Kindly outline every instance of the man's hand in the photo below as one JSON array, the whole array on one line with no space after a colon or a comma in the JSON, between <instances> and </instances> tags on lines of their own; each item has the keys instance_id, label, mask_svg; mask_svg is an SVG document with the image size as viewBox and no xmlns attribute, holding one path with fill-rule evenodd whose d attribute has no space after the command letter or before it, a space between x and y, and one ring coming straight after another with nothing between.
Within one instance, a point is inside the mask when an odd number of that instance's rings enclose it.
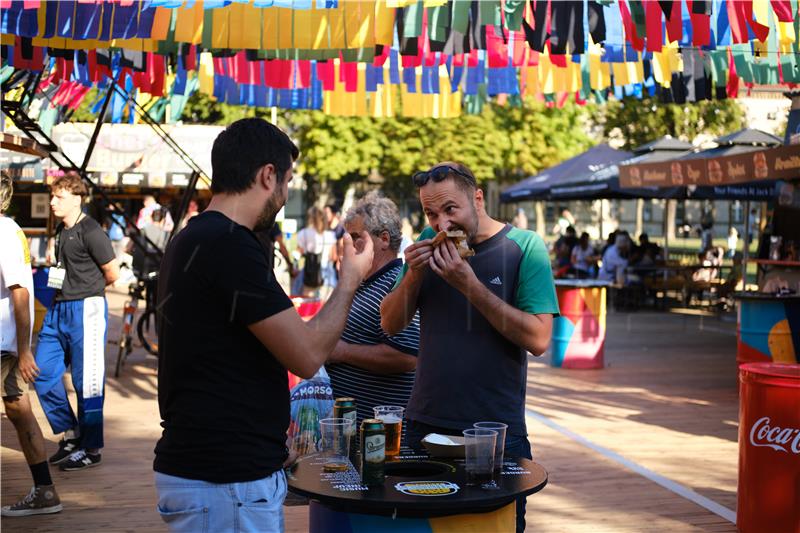
<instances>
[{"instance_id":1,"label":"man's hand","mask_svg":"<svg viewBox=\"0 0 800 533\"><path fill-rule=\"evenodd\" d=\"M284 462L282 466L284 468L288 468L292 466L296 461L298 457L298 453L292 449L292 438L287 436L286 445L287 450L289 451L287 459Z\"/></svg>"},{"instance_id":2,"label":"man's hand","mask_svg":"<svg viewBox=\"0 0 800 533\"><path fill-rule=\"evenodd\" d=\"M18 364L21 376L26 383L33 383L39 374L40 370L36 364L32 351L29 349L26 351L19 354L19 359Z\"/></svg>"},{"instance_id":3,"label":"man's hand","mask_svg":"<svg viewBox=\"0 0 800 533\"><path fill-rule=\"evenodd\" d=\"M432 256L429 260L429 265L434 272L443 278L452 286L461 292L466 294L471 284L478 281L469 263L462 259L454 243L450 239L446 239L443 243L438 246L433 252Z\"/></svg>"},{"instance_id":4,"label":"man's hand","mask_svg":"<svg viewBox=\"0 0 800 533\"><path fill-rule=\"evenodd\" d=\"M408 246L404 251L405 261L411 271L422 272L428 267L429 261L433 255L434 249L432 243L432 239L426 239L414 243Z\"/></svg>"},{"instance_id":5,"label":"man's hand","mask_svg":"<svg viewBox=\"0 0 800 533\"><path fill-rule=\"evenodd\" d=\"M370 238L368 233L365 231L360 234L359 243L359 249L357 250L350 235L346 232L343 237L343 255L341 271L341 278L351 284L351 287L357 287L372 269L373 256L374 256L372 239Z\"/></svg>"}]
</instances>

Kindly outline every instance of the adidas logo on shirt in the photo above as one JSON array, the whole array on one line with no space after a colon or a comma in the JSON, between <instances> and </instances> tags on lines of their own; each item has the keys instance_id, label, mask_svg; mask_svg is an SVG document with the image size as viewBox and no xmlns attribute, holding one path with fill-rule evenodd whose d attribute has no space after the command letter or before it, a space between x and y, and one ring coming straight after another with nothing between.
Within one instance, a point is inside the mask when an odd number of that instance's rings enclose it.
<instances>
[{"instance_id":1,"label":"adidas logo on shirt","mask_svg":"<svg viewBox=\"0 0 800 533\"><path fill-rule=\"evenodd\" d=\"M489 283L495 285L502 285L502 282L499 276L497 276L491 280L490 281Z\"/></svg>"}]
</instances>

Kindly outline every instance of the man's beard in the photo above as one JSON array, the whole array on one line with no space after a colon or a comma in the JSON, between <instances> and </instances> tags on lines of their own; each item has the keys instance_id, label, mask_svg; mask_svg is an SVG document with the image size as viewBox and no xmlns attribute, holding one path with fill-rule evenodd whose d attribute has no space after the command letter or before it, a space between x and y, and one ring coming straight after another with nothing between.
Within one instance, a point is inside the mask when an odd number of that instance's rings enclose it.
<instances>
[{"instance_id":1,"label":"man's beard","mask_svg":"<svg viewBox=\"0 0 800 533\"><path fill-rule=\"evenodd\" d=\"M282 203L278 198L277 190L266 200L264 207L255 224L253 231L257 232L269 229L275 224L275 220L278 213L282 207Z\"/></svg>"}]
</instances>

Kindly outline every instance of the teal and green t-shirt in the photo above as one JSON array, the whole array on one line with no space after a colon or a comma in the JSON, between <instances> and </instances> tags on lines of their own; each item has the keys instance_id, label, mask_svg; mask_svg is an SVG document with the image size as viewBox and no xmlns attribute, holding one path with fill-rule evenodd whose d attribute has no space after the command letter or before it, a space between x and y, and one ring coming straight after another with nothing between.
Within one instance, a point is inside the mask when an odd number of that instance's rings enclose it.
<instances>
[{"instance_id":1,"label":"teal and green t-shirt","mask_svg":"<svg viewBox=\"0 0 800 533\"><path fill-rule=\"evenodd\" d=\"M469 303L465 296L432 271L428 269L423 280L417 303L420 315L420 343L415 384L406 412L409 419L445 428L464 429L479 421L500 421L509 425L508 434L526 435L524 410L527 372L527 352L501 335L478 310ZM477 277L491 291L505 302L528 313L558 315L559 310L549 257L545 243L536 233L507 226L489 239L472 246L476 254L468 260ZM434 237L435 231L428 226L420 236L420 240ZM405 267L398 278L398 284L406 271Z\"/></svg>"}]
</instances>

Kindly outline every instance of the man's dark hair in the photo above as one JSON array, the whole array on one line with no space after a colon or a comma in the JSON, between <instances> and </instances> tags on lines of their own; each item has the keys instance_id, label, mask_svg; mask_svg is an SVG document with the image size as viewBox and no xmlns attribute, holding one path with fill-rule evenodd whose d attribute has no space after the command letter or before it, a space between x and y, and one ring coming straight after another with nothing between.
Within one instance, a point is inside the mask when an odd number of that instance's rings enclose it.
<instances>
[{"instance_id":1,"label":"man's dark hair","mask_svg":"<svg viewBox=\"0 0 800 533\"><path fill-rule=\"evenodd\" d=\"M333 215L337 215L340 213L340 209L337 205L333 204L329 204L325 206L330 210Z\"/></svg>"},{"instance_id":2,"label":"man's dark hair","mask_svg":"<svg viewBox=\"0 0 800 533\"><path fill-rule=\"evenodd\" d=\"M254 181L257 171L266 164L273 164L277 173L277 184L282 185L285 175L299 155L299 150L284 132L272 124L260 118L246 118L234 122L218 135L213 145L211 157L212 167L212 176L211 191L215 193L241 193L250 188Z\"/></svg>"},{"instance_id":3,"label":"man's dark hair","mask_svg":"<svg viewBox=\"0 0 800 533\"><path fill-rule=\"evenodd\" d=\"M160 222L166 218L168 210L164 207L160 207L152 211L151 218L153 222Z\"/></svg>"}]
</instances>

